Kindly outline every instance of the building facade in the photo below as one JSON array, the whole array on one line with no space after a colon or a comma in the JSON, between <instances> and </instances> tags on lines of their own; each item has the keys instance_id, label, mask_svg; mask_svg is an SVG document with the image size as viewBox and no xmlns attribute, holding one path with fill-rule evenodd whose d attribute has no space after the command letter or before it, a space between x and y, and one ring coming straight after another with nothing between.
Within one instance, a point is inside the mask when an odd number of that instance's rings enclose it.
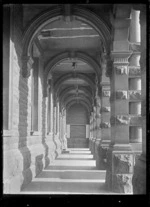
<instances>
[{"instance_id":1,"label":"building facade","mask_svg":"<svg viewBox=\"0 0 150 207\"><path fill-rule=\"evenodd\" d=\"M97 169L106 170L105 184L108 190L118 193L145 194L146 190L146 4L140 4L47 4L13 4L3 6L3 14L3 164L3 179L4 193L19 193L46 167L50 165L61 153L69 148L89 148L96 160Z\"/></svg>"}]
</instances>

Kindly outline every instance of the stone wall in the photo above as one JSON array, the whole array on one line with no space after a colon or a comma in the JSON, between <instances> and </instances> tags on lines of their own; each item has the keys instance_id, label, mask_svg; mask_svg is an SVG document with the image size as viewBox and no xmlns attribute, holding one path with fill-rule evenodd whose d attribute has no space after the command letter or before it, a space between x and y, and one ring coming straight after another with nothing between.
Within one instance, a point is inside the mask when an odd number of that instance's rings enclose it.
<instances>
[{"instance_id":1,"label":"stone wall","mask_svg":"<svg viewBox=\"0 0 150 207\"><path fill-rule=\"evenodd\" d=\"M23 78L22 73L22 62L21 58L22 50L22 17L21 6L14 7L13 15L11 18L11 24L10 47L10 72L11 81L10 94L9 98L11 101L11 116L9 117L11 124L10 130L4 131L3 140L3 173L4 193L16 194L29 183L30 183L33 178L41 172L43 168L52 162L55 158L55 149L56 147L53 140L53 135L46 135L46 121L47 123L46 114L46 98L43 97L43 74L41 71L43 70L42 65L40 66L39 79L39 131L31 135L31 76L28 78Z\"/></svg>"}]
</instances>

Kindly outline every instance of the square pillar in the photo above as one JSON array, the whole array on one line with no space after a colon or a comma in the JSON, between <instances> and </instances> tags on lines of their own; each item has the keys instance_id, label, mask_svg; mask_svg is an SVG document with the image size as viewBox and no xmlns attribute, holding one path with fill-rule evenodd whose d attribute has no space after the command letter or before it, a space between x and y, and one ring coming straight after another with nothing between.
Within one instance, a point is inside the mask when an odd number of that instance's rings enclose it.
<instances>
[{"instance_id":1,"label":"square pillar","mask_svg":"<svg viewBox=\"0 0 150 207\"><path fill-rule=\"evenodd\" d=\"M101 101L99 95L97 94L95 98L96 102L96 137L94 145L94 157L96 160L96 165L98 168L99 158L100 160L99 155L99 146L101 139L101 130L100 126L101 122L101 116L100 112L101 108Z\"/></svg>"},{"instance_id":2,"label":"square pillar","mask_svg":"<svg viewBox=\"0 0 150 207\"><path fill-rule=\"evenodd\" d=\"M110 80L111 95L110 99L111 109L111 116L110 120L111 126L111 141L110 146L107 153L107 166L106 181L106 185L108 189L114 192L121 193L132 194L132 180L134 160L133 159L133 153L131 147L129 143L129 126L131 121L129 114L128 86L128 63L129 65L128 59L132 52L127 51L125 52L112 52L112 57L113 61L112 72Z\"/></svg>"},{"instance_id":3,"label":"square pillar","mask_svg":"<svg viewBox=\"0 0 150 207\"><path fill-rule=\"evenodd\" d=\"M142 125L142 153L135 164L133 177L132 181L133 185L133 193L136 194L146 194L146 57L147 59L146 54L146 5L142 5L136 10L140 10L140 16L141 34L141 49L140 47L141 55L140 61L141 73L141 100L142 102L141 107Z\"/></svg>"},{"instance_id":4,"label":"square pillar","mask_svg":"<svg viewBox=\"0 0 150 207\"><path fill-rule=\"evenodd\" d=\"M111 139L110 116L110 84L108 83L102 83L101 86L101 140L99 148L99 156L100 158L98 168L102 170L105 169L106 169L107 151L109 147Z\"/></svg>"}]
</instances>

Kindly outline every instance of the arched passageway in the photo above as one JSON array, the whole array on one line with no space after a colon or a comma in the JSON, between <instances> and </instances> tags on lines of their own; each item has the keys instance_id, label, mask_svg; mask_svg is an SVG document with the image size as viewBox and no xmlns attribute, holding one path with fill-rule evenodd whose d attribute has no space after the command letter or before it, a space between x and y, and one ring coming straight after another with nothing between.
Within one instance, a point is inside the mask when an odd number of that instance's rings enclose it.
<instances>
[{"instance_id":1,"label":"arched passageway","mask_svg":"<svg viewBox=\"0 0 150 207\"><path fill-rule=\"evenodd\" d=\"M146 97L146 71L145 67L146 49L146 24L145 5L141 6L129 4L123 5L118 4L86 5L50 5L44 6L28 5L16 5L6 8L4 30L4 82L3 86L4 94L4 136L4 185L5 191L10 193L24 191L28 185L35 190L34 184L38 186L44 179L52 185L51 189L42 187L46 191L55 192L55 186L59 193L65 191L68 185L64 182L76 183L74 179L79 181L82 177L82 185L76 185L75 193L80 186L84 193L87 186L89 192L93 191L98 194L121 193L130 194L134 193L145 192L145 167L146 153L145 130L146 111L145 107ZM53 178L60 178L65 190L59 189L58 180ZM78 171L75 176L72 170L82 170L86 171L85 175ZM67 173L71 166L72 172L68 175ZM102 186L99 193L98 185ZM10 158L12 165L8 164ZM67 159L70 166L66 165ZM88 184L93 183L92 187Z\"/></svg>"}]
</instances>

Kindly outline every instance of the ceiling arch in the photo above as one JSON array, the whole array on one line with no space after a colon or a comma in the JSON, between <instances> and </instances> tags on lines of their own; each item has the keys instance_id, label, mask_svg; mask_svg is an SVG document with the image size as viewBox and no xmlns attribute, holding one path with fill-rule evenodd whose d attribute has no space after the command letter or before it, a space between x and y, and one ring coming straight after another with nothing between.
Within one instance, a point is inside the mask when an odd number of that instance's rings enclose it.
<instances>
[{"instance_id":1,"label":"ceiling arch","mask_svg":"<svg viewBox=\"0 0 150 207\"><path fill-rule=\"evenodd\" d=\"M68 51L66 52L60 53L60 54L55 56L51 59L50 60L45 67L44 74L45 79L51 71L51 73L52 73L56 65L57 64L67 59L78 59L83 61L84 62L85 62L91 66L95 72L98 78L102 75L102 72L100 64L94 59L89 55L84 52L75 51L75 52Z\"/></svg>"},{"instance_id":2,"label":"ceiling arch","mask_svg":"<svg viewBox=\"0 0 150 207\"><path fill-rule=\"evenodd\" d=\"M64 89L61 90L61 87L60 90L58 92L58 97L60 97L60 98L64 96L65 94L70 92L70 91L75 89L75 87L73 86L69 86L71 87L68 87ZM88 96L92 97L92 93L91 95L90 91L83 87L78 87L78 89L84 92L86 96Z\"/></svg>"},{"instance_id":3,"label":"ceiling arch","mask_svg":"<svg viewBox=\"0 0 150 207\"><path fill-rule=\"evenodd\" d=\"M80 98L86 99L87 100L92 103L92 97L86 96L87 95L78 94L78 96L75 94L68 94L70 95L66 94L65 95L61 97L60 102L65 103L67 100L68 99L72 98L78 100Z\"/></svg>"},{"instance_id":4,"label":"ceiling arch","mask_svg":"<svg viewBox=\"0 0 150 207\"><path fill-rule=\"evenodd\" d=\"M81 100L80 100L79 104L83 105L83 106L87 109L89 116L92 110L90 106L85 102ZM77 104L77 102L73 100L74 101L70 101L66 106L66 110L70 110L68 109L73 105Z\"/></svg>"},{"instance_id":5,"label":"ceiling arch","mask_svg":"<svg viewBox=\"0 0 150 207\"><path fill-rule=\"evenodd\" d=\"M79 100L79 103L85 106L89 113L89 115L92 110L91 104L90 106L85 100ZM71 100L67 102L66 106L66 110L68 110L72 105L77 103L75 100Z\"/></svg>"},{"instance_id":6,"label":"ceiling arch","mask_svg":"<svg viewBox=\"0 0 150 207\"><path fill-rule=\"evenodd\" d=\"M23 63L22 68L22 72L24 77L28 77L30 74L30 68L31 70L33 59L32 61L31 54L32 48L32 44L36 36L40 31L43 27L51 22L58 20L60 17L65 15L64 10L64 6L62 5L57 5L47 11L41 13L33 19L33 20L30 24L26 29L23 35L23 39L22 43L23 47L22 60ZM98 16L89 10L82 7L81 6L73 5L71 9L71 15L75 16L75 18L79 18L82 21L87 23L93 27L98 33L102 39L103 41L104 46L106 50L106 53L109 53L110 49L110 44L111 40L110 29L106 23Z\"/></svg>"},{"instance_id":7,"label":"ceiling arch","mask_svg":"<svg viewBox=\"0 0 150 207\"><path fill-rule=\"evenodd\" d=\"M80 96L79 95L78 99L74 96L70 96L64 103L65 107L67 104L67 103L73 100L74 100L78 103L80 100L84 101L90 106L92 106L92 104L86 97Z\"/></svg>"},{"instance_id":8,"label":"ceiling arch","mask_svg":"<svg viewBox=\"0 0 150 207\"><path fill-rule=\"evenodd\" d=\"M74 78L72 74L66 74L68 75L64 75L59 78L54 85L54 88L56 96L58 95L59 88L61 87L64 82L65 84L65 81L70 79L73 78ZM92 80L87 76L83 74L77 74L76 78L82 79L83 80L89 84L89 88L90 86L93 92L94 95L95 87L96 87ZM47 95L47 90L46 93Z\"/></svg>"}]
</instances>

